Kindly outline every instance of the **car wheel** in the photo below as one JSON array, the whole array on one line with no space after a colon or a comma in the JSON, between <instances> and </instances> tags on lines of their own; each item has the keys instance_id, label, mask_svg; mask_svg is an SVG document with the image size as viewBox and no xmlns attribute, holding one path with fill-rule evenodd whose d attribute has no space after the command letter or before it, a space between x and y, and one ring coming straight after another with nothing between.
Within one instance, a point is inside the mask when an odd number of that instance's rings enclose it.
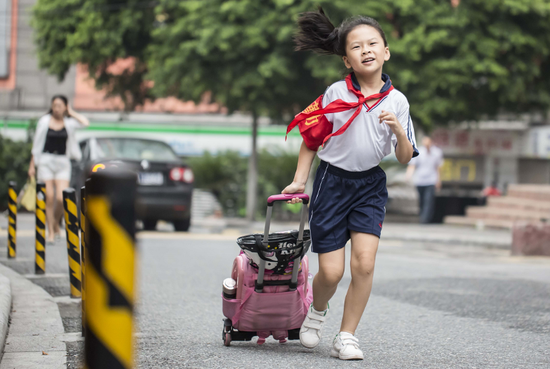
<instances>
[{"instance_id":1,"label":"car wheel","mask_svg":"<svg viewBox=\"0 0 550 369\"><path fill-rule=\"evenodd\" d=\"M143 220L143 226L144 230L152 231L156 230L157 220L153 220L149 219L147 220Z\"/></svg>"},{"instance_id":2,"label":"car wheel","mask_svg":"<svg viewBox=\"0 0 550 369\"><path fill-rule=\"evenodd\" d=\"M185 232L189 230L190 224L190 218L187 218L189 219L174 221L173 224L176 231L181 231Z\"/></svg>"}]
</instances>

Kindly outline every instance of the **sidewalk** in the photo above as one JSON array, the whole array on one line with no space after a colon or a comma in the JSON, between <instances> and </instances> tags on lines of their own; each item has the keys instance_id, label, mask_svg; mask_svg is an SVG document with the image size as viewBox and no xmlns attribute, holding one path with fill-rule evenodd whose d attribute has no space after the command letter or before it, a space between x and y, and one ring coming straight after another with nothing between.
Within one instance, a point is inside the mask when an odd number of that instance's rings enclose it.
<instances>
[{"instance_id":1,"label":"sidewalk","mask_svg":"<svg viewBox=\"0 0 550 369\"><path fill-rule=\"evenodd\" d=\"M409 242L416 242L435 243L463 245L484 247L488 248L511 249L512 237L510 230L484 228L484 230L479 230L466 226L459 226L440 224L389 223L384 223L381 238L383 240L397 240ZM226 225L225 230L226 234L230 230L239 235L250 233L263 233L264 229L264 223L260 221L251 222L241 218L229 218L225 219ZM298 229L300 223L296 222L282 223L284 222L272 222L270 232L282 231L292 229ZM213 224L219 224L220 220L216 219L210 220L206 218L200 222L200 228L208 228L209 221Z\"/></svg>"},{"instance_id":2,"label":"sidewalk","mask_svg":"<svg viewBox=\"0 0 550 369\"><path fill-rule=\"evenodd\" d=\"M511 249L512 236L510 230L487 228L480 230L467 226L440 224L425 224L384 222L381 240L398 240L402 241L455 244L505 249ZM200 219L192 219L190 233L217 234L222 233L240 235L264 232L264 221L248 221L242 218L219 218L209 217ZM34 237L34 214L20 214L17 222L28 226L18 227L18 237ZM270 232L275 232L299 228L299 222L281 222L273 221L270 228ZM159 222L158 230L171 230L172 226L166 223ZM0 230L0 238L7 238L6 230L3 226ZM0 214L0 224L7 223L5 216ZM28 274L30 271L20 271Z\"/></svg>"}]
</instances>

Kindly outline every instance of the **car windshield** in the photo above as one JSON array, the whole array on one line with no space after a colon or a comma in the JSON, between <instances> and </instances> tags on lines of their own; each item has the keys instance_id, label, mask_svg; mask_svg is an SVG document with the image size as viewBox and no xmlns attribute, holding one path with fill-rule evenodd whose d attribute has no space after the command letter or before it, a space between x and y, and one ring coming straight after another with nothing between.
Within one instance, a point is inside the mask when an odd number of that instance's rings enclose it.
<instances>
[{"instance_id":1,"label":"car windshield","mask_svg":"<svg viewBox=\"0 0 550 369\"><path fill-rule=\"evenodd\" d=\"M97 154L98 158L113 158L131 160L169 161L178 161L179 159L170 146L163 142L140 139L116 138L96 138L97 146Z\"/></svg>"}]
</instances>

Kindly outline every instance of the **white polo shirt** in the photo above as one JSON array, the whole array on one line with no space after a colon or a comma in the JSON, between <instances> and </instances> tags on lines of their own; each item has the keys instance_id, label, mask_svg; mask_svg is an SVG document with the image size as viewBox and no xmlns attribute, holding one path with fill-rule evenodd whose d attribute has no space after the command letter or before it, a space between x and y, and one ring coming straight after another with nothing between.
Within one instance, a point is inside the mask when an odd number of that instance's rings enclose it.
<instances>
[{"instance_id":1,"label":"white polo shirt","mask_svg":"<svg viewBox=\"0 0 550 369\"><path fill-rule=\"evenodd\" d=\"M370 107L364 104L361 111L344 133L338 136L332 136L318 152L319 158L339 168L352 172L365 171L378 165L383 158L391 153L391 145L397 146L397 138L385 123L379 123L378 118L382 110L393 112L405 131L409 140L413 146L413 157L418 156L413 125L409 112L409 105L405 96L394 88L389 94ZM338 99L348 102L358 102L358 97L348 89L346 82L343 80L330 85L323 96L323 107ZM333 133L342 127L354 113L355 109L336 113L325 114L326 118L333 124ZM391 86L389 75L383 74L382 79L386 82L380 93L386 92ZM360 92L360 85L352 73L353 88Z\"/></svg>"},{"instance_id":2,"label":"white polo shirt","mask_svg":"<svg viewBox=\"0 0 550 369\"><path fill-rule=\"evenodd\" d=\"M436 185L438 178L438 171L444 162L442 150L432 144L429 152L425 146L419 148L420 156L410 161L409 165L414 165L415 169L413 177L413 181L416 186L429 186Z\"/></svg>"}]
</instances>

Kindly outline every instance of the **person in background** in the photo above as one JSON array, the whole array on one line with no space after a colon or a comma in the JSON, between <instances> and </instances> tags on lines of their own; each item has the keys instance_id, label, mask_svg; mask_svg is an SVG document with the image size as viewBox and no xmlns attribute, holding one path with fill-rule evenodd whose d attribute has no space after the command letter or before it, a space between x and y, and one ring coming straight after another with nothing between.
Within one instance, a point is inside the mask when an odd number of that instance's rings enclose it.
<instances>
[{"instance_id":1,"label":"person in background","mask_svg":"<svg viewBox=\"0 0 550 369\"><path fill-rule=\"evenodd\" d=\"M66 97L61 95L57 95L52 98L50 111L38 121L34 138L30 165L28 173L30 177L37 176L37 181L46 183L46 222L48 233L46 242L53 242L55 237L60 235L60 222L63 215L63 190L69 187L71 176L71 159L80 160L82 155L78 144L75 138L76 129L87 127L89 123L88 119L82 115L75 112L70 106Z\"/></svg>"},{"instance_id":2,"label":"person in background","mask_svg":"<svg viewBox=\"0 0 550 369\"><path fill-rule=\"evenodd\" d=\"M407 169L407 179L413 178L413 184L417 187L419 198L419 206L420 210L419 215L420 223L430 223L433 217L435 206L435 195L441 188L440 170L443 164L443 154L441 149L433 145L431 138L429 136L425 136L422 141L423 146L419 148L419 155L411 160Z\"/></svg>"}]
</instances>

